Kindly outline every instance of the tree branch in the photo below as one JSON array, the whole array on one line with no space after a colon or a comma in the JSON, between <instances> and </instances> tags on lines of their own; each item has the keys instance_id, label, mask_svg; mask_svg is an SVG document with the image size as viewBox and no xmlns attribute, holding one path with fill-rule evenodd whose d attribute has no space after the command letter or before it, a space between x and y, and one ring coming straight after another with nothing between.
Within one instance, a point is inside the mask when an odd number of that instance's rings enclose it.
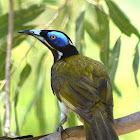
<instances>
[{"instance_id":1,"label":"tree branch","mask_svg":"<svg viewBox=\"0 0 140 140\"><path fill-rule=\"evenodd\" d=\"M13 42L13 36L14 20L14 15L13 4L13 0L9 0L9 19L8 34L7 49L6 62L5 71L6 87L5 85L6 96L5 100L6 114L6 119L4 127L4 130L6 134L9 134L10 130L9 131L10 127L10 115L11 111L10 100L10 73L11 57L11 50Z\"/></svg>"},{"instance_id":2,"label":"tree branch","mask_svg":"<svg viewBox=\"0 0 140 140\"><path fill-rule=\"evenodd\" d=\"M140 129L140 112L135 112L137 113L134 113L130 115L117 119L115 119L114 124L115 129L118 135L123 135L137 130Z\"/></svg>"},{"instance_id":3,"label":"tree branch","mask_svg":"<svg viewBox=\"0 0 140 140\"><path fill-rule=\"evenodd\" d=\"M140 129L140 112L136 112L136 113L130 115L117 119L114 120L114 125L116 132L117 132L118 136L126 134L137 130ZM83 126L77 126L75 127L64 129L66 130L62 132L62 135L60 135L60 132L56 132L48 135L38 140L63 140L61 139L66 140L85 140L85 137L84 130Z\"/></svg>"},{"instance_id":4,"label":"tree branch","mask_svg":"<svg viewBox=\"0 0 140 140\"><path fill-rule=\"evenodd\" d=\"M85 140L85 135L83 126L75 126L77 127L73 127L65 129L61 134L61 132L57 132L50 134L48 134L36 137L30 136L26 136L18 137L18 139L23 140L21 139L28 140ZM137 130L140 129L140 112L136 112L136 113L130 115L117 119L114 120L114 125L116 132L117 132L118 136L126 134ZM14 140L14 138L5 137L4 135L4 137L0 137L0 140Z\"/></svg>"}]
</instances>

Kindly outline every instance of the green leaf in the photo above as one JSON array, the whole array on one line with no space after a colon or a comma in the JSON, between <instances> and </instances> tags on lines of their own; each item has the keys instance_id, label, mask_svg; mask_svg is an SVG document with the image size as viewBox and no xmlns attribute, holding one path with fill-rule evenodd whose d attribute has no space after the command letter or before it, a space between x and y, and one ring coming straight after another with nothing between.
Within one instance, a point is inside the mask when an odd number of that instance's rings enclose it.
<instances>
[{"instance_id":1,"label":"green leaf","mask_svg":"<svg viewBox=\"0 0 140 140\"><path fill-rule=\"evenodd\" d=\"M44 91L43 91L45 84L46 73L46 69L42 70L40 70L40 72L38 76L36 88L36 91L34 92L38 92L35 94L39 94L36 102L36 114L39 122L40 130L41 133L45 133L47 125L46 127L45 123L45 119L46 121L45 116L45 114L43 108L44 108L43 104L44 105L43 101L45 100L43 100L44 94L43 96Z\"/></svg>"},{"instance_id":2,"label":"green leaf","mask_svg":"<svg viewBox=\"0 0 140 140\"><path fill-rule=\"evenodd\" d=\"M3 8L1 2L0 3L0 14L2 14L3 10Z\"/></svg>"},{"instance_id":3,"label":"green leaf","mask_svg":"<svg viewBox=\"0 0 140 140\"><path fill-rule=\"evenodd\" d=\"M109 54L110 52L109 45L109 41L110 37L109 30L109 22L108 17L103 11L96 7L94 8L96 9L92 12L95 12L96 15L98 28L94 28L94 26L86 20L84 24L84 26L87 32L93 41L95 41L100 47L100 56L101 60L105 65L108 69Z\"/></svg>"},{"instance_id":4,"label":"green leaf","mask_svg":"<svg viewBox=\"0 0 140 140\"><path fill-rule=\"evenodd\" d=\"M91 39L96 42L96 43L100 45L100 38L97 30L96 30L92 24L93 23L91 23L87 20L85 20L84 25L84 27Z\"/></svg>"},{"instance_id":5,"label":"green leaf","mask_svg":"<svg viewBox=\"0 0 140 140\"><path fill-rule=\"evenodd\" d=\"M43 90L45 85L46 73L46 69L44 69L46 68L42 69L43 63L42 63L45 56L46 56L46 51L41 57L41 58L38 64L37 73L37 81L36 85L35 94L38 95L36 103L37 108L36 106L36 113L39 123L41 133L45 133L46 129L45 120L45 116L43 108L44 103L43 102L43 96L44 98L43 94Z\"/></svg>"},{"instance_id":6,"label":"green leaf","mask_svg":"<svg viewBox=\"0 0 140 140\"><path fill-rule=\"evenodd\" d=\"M44 0L42 1L50 4L55 4L56 2L56 0Z\"/></svg>"},{"instance_id":7,"label":"green leaf","mask_svg":"<svg viewBox=\"0 0 140 140\"><path fill-rule=\"evenodd\" d=\"M13 37L13 44L12 48L13 48L19 45L27 36L22 35L24 36L19 35L21 34L15 33ZM6 37L3 38L2 37L0 41L1 43L0 49L6 52L7 42ZM29 25L31 26L23 26L22 25L21 30L31 29L37 27L33 25Z\"/></svg>"},{"instance_id":8,"label":"green leaf","mask_svg":"<svg viewBox=\"0 0 140 140\"><path fill-rule=\"evenodd\" d=\"M14 97L14 110L15 118L16 130L16 134L20 135L19 126L18 118L17 111L17 107L16 109L18 101L18 100L20 89L23 85L26 80L29 76L31 72L31 66L28 64L26 64L26 65L22 71L20 75L20 81L17 87L15 96Z\"/></svg>"},{"instance_id":9,"label":"green leaf","mask_svg":"<svg viewBox=\"0 0 140 140\"><path fill-rule=\"evenodd\" d=\"M17 135L20 135L19 123L18 118L18 113L17 106L19 94L20 89L19 91L20 88L17 86L17 92L15 96L14 107L13 109L15 117L15 120L16 132Z\"/></svg>"},{"instance_id":10,"label":"green leaf","mask_svg":"<svg viewBox=\"0 0 140 140\"><path fill-rule=\"evenodd\" d=\"M5 78L5 64L6 52L0 49L0 80L4 80Z\"/></svg>"},{"instance_id":11,"label":"green leaf","mask_svg":"<svg viewBox=\"0 0 140 140\"><path fill-rule=\"evenodd\" d=\"M6 39L3 40L2 38L0 41L1 42L0 51L0 61L1 59L0 64L0 80L3 80L5 77L5 69L6 55L6 49L7 43ZM17 33L18 34L14 34L13 41L14 39L13 44L13 48L19 45L27 36L21 36L21 35ZM30 29L36 26L23 26L21 29L23 30Z\"/></svg>"},{"instance_id":12,"label":"green leaf","mask_svg":"<svg viewBox=\"0 0 140 140\"><path fill-rule=\"evenodd\" d=\"M83 50L85 46L84 45L84 21L85 13L85 9L83 9L80 13L77 19L76 20L76 25L75 36L75 40L76 38L75 44L80 53L83 54L84 51Z\"/></svg>"},{"instance_id":13,"label":"green leaf","mask_svg":"<svg viewBox=\"0 0 140 140\"><path fill-rule=\"evenodd\" d=\"M4 135L3 134L3 130L2 125L3 127L1 115L0 117L0 136Z\"/></svg>"},{"instance_id":14,"label":"green leaf","mask_svg":"<svg viewBox=\"0 0 140 140\"><path fill-rule=\"evenodd\" d=\"M36 27L35 25L25 26L23 25L33 20L45 10L45 9L44 5L39 5L41 6L35 5L33 5L28 8L29 9L24 9L15 11L14 30L14 36L13 47L14 47L20 44L27 36L22 36L17 33L19 30L23 30ZM0 16L0 32L1 30L0 39L1 44L0 47L0 61L1 59L0 64L0 80L3 80L5 76L5 64L6 52L7 40L8 28L7 30L8 26L8 14L5 14Z\"/></svg>"},{"instance_id":15,"label":"green leaf","mask_svg":"<svg viewBox=\"0 0 140 140\"><path fill-rule=\"evenodd\" d=\"M138 48L139 44L139 40L135 48L135 52L133 62L133 69L135 80L137 87L139 87L138 79L137 75L139 67L139 58L140 60L139 55L139 49Z\"/></svg>"},{"instance_id":16,"label":"green leaf","mask_svg":"<svg viewBox=\"0 0 140 140\"><path fill-rule=\"evenodd\" d=\"M20 87L22 87L24 83L29 76L31 72L31 66L28 64L26 64L26 65L22 71L20 75L20 82L19 83Z\"/></svg>"},{"instance_id":17,"label":"green leaf","mask_svg":"<svg viewBox=\"0 0 140 140\"><path fill-rule=\"evenodd\" d=\"M109 61L109 74L112 84L114 83L114 80L118 65L120 53L121 43L121 37L119 37L116 42L112 51L111 54Z\"/></svg>"},{"instance_id":18,"label":"green leaf","mask_svg":"<svg viewBox=\"0 0 140 140\"><path fill-rule=\"evenodd\" d=\"M22 9L15 11L14 26L14 34L17 34L18 31L21 30L22 26L29 22L33 20L38 16L45 10L45 6L43 5L37 6L39 5L33 5L29 7L27 8L29 9ZM6 36L7 36L8 32L7 27L8 29L8 14L7 14L0 16L0 32L1 30L0 38L2 38Z\"/></svg>"},{"instance_id":19,"label":"green leaf","mask_svg":"<svg viewBox=\"0 0 140 140\"><path fill-rule=\"evenodd\" d=\"M109 41L110 37L109 30L109 22L108 17L103 11L96 7L95 8L96 14L98 26L99 26L98 36L99 40L99 43L101 47L100 52L100 56L101 60L105 65L108 69L109 54L110 52L109 45Z\"/></svg>"},{"instance_id":20,"label":"green leaf","mask_svg":"<svg viewBox=\"0 0 140 140\"><path fill-rule=\"evenodd\" d=\"M117 95L121 97L122 95L121 91L119 89L114 82L112 86L113 88L113 89L117 94Z\"/></svg>"},{"instance_id":21,"label":"green leaf","mask_svg":"<svg viewBox=\"0 0 140 140\"><path fill-rule=\"evenodd\" d=\"M44 91L43 90L43 88L45 80L45 78L44 80L45 76L44 72L42 72L41 68L42 70L42 63L43 65L42 61L46 55L46 51L45 53L43 53L40 60L38 64L37 75L36 73L37 77L37 81L36 79L37 82L35 88L36 86L35 91L35 93L33 99L30 104L28 108L23 117L23 120L21 125L23 128L24 122L25 124L26 119L32 108L37 102L39 98L40 92ZM43 121L44 124L44 118L43 120L39 120L39 121ZM45 127L45 126L41 123L44 127ZM44 111L40 112L43 113L43 112Z\"/></svg>"},{"instance_id":22,"label":"green leaf","mask_svg":"<svg viewBox=\"0 0 140 140\"><path fill-rule=\"evenodd\" d=\"M70 116L68 118L68 123L69 127L72 127L77 125L77 121L76 118L77 118L75 114L72 112L70 112Z\"/></svg>"},{"instance_id":23,"label":"green leaf","mask_svg":"<svg viewBox=\"0 0 140 140\"><path fill-rule=\"evenodd\" d=\"M111 0L105 0L106 3L109 9L110 16L113 21L122 32L128 36L130 36L133 32L139 39L140 37L140 35L137 29L131 24L129 20L120 8Z\"/></svg>"}]
</instances>

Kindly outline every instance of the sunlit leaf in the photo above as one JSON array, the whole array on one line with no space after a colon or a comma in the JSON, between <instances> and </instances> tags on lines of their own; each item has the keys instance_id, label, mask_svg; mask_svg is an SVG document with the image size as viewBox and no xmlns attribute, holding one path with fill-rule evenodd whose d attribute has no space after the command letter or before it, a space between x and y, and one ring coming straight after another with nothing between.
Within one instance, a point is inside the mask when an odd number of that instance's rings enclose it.
<instances>
[{"instance_id":1,"label":"sunlit leaf","mask_svg":"<svg viewBox=\"0 0 140 140\"><path fill-rule=\"evenodd\" d=\"M71 3L67 3L61 10L61 8L56 12L55 12L54 16L56 16L54 20L53 21L53 27L56 29L63 30L65 33L65 28L67 28L67 26L70 27L68 26L72 27L68 24L70 24L68 21L70 20L71 10L72 10L70 6ZM60 9L61 12L60 13L58 12ZM57 13L59 13L58 15L57 17ZM52 20L51 18L50 20Z\"/></svg>"},{"instance_id":2,"label":"sunlit leaf","mask_svg":"<svg viewBox=\"0 0 140 140\"><path fill-rule=\"evenodd\" d=\"M43 89L45 84L46 73L45 69L42 73L40 73L39 77L38 81L39 80L37 84L39 84L40 86L37 85L38 89L36 89L36 93L37 91L39 95L36 102L36 115L38 119L39 123L40 131L41 133L45 133L47 125L45 123L46 118L45 120L44 106L44 102L43 98L44 100L43 96L44 97L43 93L44 93Z\"/></svg>"},{"instance_id":3,"label":"sunlit leaf","mask_svg":"<svg viewBox=\"0 0 140 140\"><path fill-rule=\"evenodd\" d=\"M105 65L108 69L109 54L110 51L109 46L109 41L110 37L109 30L109 22L108 17L103 11L96 7L95 8L96 14L98 26L99 26L98 36L99 40L99 43L101 47L100 52L100 56L101 60Z\"/></svg>"},{"instance_id":4,"label":"sunlit leaf","mask_svg":"<svg viewBox=\"0 0 140 140\"><path fill-rule=\"evenodd\" d=\"M16 35L18 31L22 29L22 26L29 22L33 20L38 16L45 10L45 6L43 5L37 6L39 5L33 5L31 6L26 9L21 9L14 12L15 16L14 21L14 32ZM8 32L7 27L8 29L8 14L6 14L1 16L0 17L0 30L2 34L0 34L0 38L4 38L2 37L7 36Z\"/></svg>"},{"instance_id":5,"label":"sunlit leaf","mask_svg":"<svg viewBox=\"0 0 140 140\"><path fill-rule=\"evenodd\" d=\"M0 61L1 59L0 64L0 80L3 80L5 76L5 63L6 59L5 61L6 57L6 49L7 43L6 39L3 40L2 38L0 41L1 41L0 52ZM13 48L20 44L27 36L22 36L17 33L15 35L14 33L13 42ZM24 30L26 29L30 29L36 26L24 26L20 29Z\"/></svg>"},{"instance_id":6,"label":"sunlit leaf","mask_svg":"<svg viewBox=\"0 0 140 140\"><path fill-rule=\"evenodd\" d=\"M31 66L28 64L26 64L26 65L22 71L20 75L20 80L16 90L16 93L14 99L14 108L15 120L16 130L16 134L20 135L18 134L20 134L19 125L17 111L17 107L18 99L20 91L21 88L29 76L31 72Z\"/></svg>"},{"instance_id":7,"label":"sunlit leaf","mask_svg":"<svg viewBox=\"0 0 140 140\"><path fill-rule=\"evenodd\" d=\"M93 41L94 41L99 45L100 49L100 56L101 60L105 65L108 69L109 52L110 52L109 45L110 34L109 33L109 22L108 17L103 11L96 7L95 6L95 11L92 12L96 12L97 24L100 27L96 29L90 22L86 20L84 24L86 30L89 35Z\"/></svg>"},{"instance_id":8,"label":"sunlit leaf","mask_svg":"<svg viewBox=\"0 0 140 140\"><path fill-rule=\"evenodd\" d=\"M71 30L71 22L70 21L72 17L72 12L71 3L70 2L68 3L67 4L63 10L63 14L62 18L64 19L61 19L63 20L57 19L60 20L61 23L59 29L65 31L63 32L67 31L66 32L69 30Z\"/></svg>"},{"instance_id":9,"label":"sunlit leaf","mask_svg":"<svg viewBox=\"0 0 140 140\"><path fill-rule=\"evenodd\" d=\"M22 9L21 11L21 9L17 11L15 11L14 30L13 47L17 46L20 43L24 40L26 36L22 36L18 35L17 31L22 30L30 28L34 28L35 26L36 25L26 26L23 25L33 20L45 10L45 8L42 4L41 6L35 5L30 6L28 9ZM5 71L5 61L6 51L7 43L7 39L8 29L7 31L8 25L8 14L4 14L6 15L1 15L0 18L0 30L2 34L0 34L0 43L1 41L0 50L0 80L2 80L4 79Z\"/></svg>"},{"instance_id":10,"label":"sunlit leaf","mask_svg":"<svg viewBox=\"0 0 140 140\"><path fill-rule=\"evenodd\" d=\"M5 76L5 64L6 52L0 49L0 80L4 80Z\"/></svg>"},{"instance_id":11,"label":"sunlit leaf","mask_svg":"<svg viewBox=\"0 0 140 140\"><path fill-rule=\"evenodd\" d=\"M27 117L28 117L28 115L30 112L32 108L37 102L39 98L40 94L41 91L42 93L43 89L43 88L45 80L44 79L45 75L42 75L42 70L41 72L42 66L42 61L44 58L46 54L46 53L47 52L43 53L42 58L41 56L39 63L38 64L37 75L36 73L37 76L35 92L34 96L28 108L23 117L22 125L20 126L23 126L25 122ZM43 121L44 124L44 119L43 119L39 121ZM42 123L41 124L45 127ZM43 113L42 111L41 113Z\"/></svg>"},{"instance_id":12,"label":"sunlit leaf","mask_svg":"<svg viewBox=\"0 0 140 140\"><path fill-rule=\"evenodd\" d=\"M5 91L4 91L0 93L0 103L2 103L5 99Z\"/></svg>"},{"instance_id":13,"label":"sunlit leaf","mask_svg":"<svg viewBox=\"0 0 140 140\"><path fill-rule=\"evenodd\" d=\"M76 120L77 116L72 112L70 112L70 116L68 118L68 123L69 127L71 127L76 126L77 122Z\"/></svg>"},{"instance_id":14,"label":"sunlit leaf","mask_svg":"<svg viewBox=\"0 0 140 140\"><path fill-rule=\"evenodd\" d=\"M2 14L3 10L1 2L0 5L0 14Z\"/></svg>"},{"instance_id":15,"label":"sunlit leaf","mask_svg":"<svg viewBox=\"0 0 140 140\"><path fill-rule=\"evenodd\" d=\"M80 53L83 54L84 51L83 50L85 46L84 45L84 21L85 13L85 9L83 9L80 13L76 21L76 26L75 37L76 41L75 39L75 44Z\"/></svg>"},{"instance_id":16,"label":"sunlit leaf","mask_svg":"<svg viewBox=\"0 0 140 140\"><path fill-rule=\"evenodd\" d=\"M140 35L137 29L131 24L129 20L120 8L111 0L105 0L107 5L109 9L110 16L113 21L121 31L125 34L129 36L133 33L139 38L140 38Z\"/></svg>"},{"instance_id":17,"label":"sunlit leaf","mask_svg":"<svg viewBox=\"0 0 140 140\"><path fill-rule=\"evenodd\" d=\"M43 0L44 3L45 1L48 5L48 3L51 4L55 4L56 2L56 0Z\"/></svg>"},{"instance_id":18,"label":"sunlit leaf","mask_svg":"<svg viewBox=\"0 0 140 140\"><path fill-rule=\"evenodd\" d=\"M17 93L15 99L13 111L14 111L15 119L16 133L18 135L20 135L19 123L18 118L18 111L16 105L17 107L19 93Z\"/></svg>"},{"instance_id":19,"label":"sunlit leaf","mask_svg":"<svg viewBox=\"0 0 140 140\"><path fill-rule=\"evenodd\" d=\"M121 43L121 37L119 37L116 42L112 51L111 54L109 61L109 72L110 78L112 83L114 83L114 80L118 65L120 53Z\"/></svg>"},{"instance_id":20,"label":"sunlit leaf","mask_svg":"<svg viewBox=\"0 0 140 140\"><path fill-rule=\"evenodd\" d=\"M0 117L0 136L4 135L3 134L2 123L1 115Z\"/></svg>"},{"instance_id":21,"label":"sunlit leaf","mask_svg":"<svg viewBox=\"0 0 140 140\"><path fill-rule=\"evenodd\" d=\"M139 87L138 79L137 75L139 67L139 58L140 60L139 53L139 49L138 48L139 44L139 40L135 48L135 52L133 62L133 68L135 80L137 87Z\"/></svg>"},{"instance_id":22,"label":"sunlit leaf","mask_svg":"<svg viewBox=\"0 0 140 140\"><path fill-rule=\"evenodd\" d=\"M98 32L94 27L92 23L91 23L87 20L85 20L84 23L84 27L91 39L96 42L96 43L100 45L100 38Z\"/></svg>"},{"instance_id":23,"label":"sunlit leaf","mask_svg":"<svg viewBox=\"0 0 140 140\"><path fill-rule=\"evenodd\" d=\"M122 94L120 90L114 82L112 86L113 88L113 89L117 94L117 95L121 97L122 95Z\"/></svg>"},{"instance_id":24,"label":"sunlit leaf","mask_svg":"<svg viewBox=\"0 0 140 140\"><path fill-rule=\"evenodd\" d=\"M26 65L22 71L20 75L20 80L19 84L21 87L29 76L31 72L31 66L28 64L26 64Z\"/></svg>"},{"instance_id":25,"label":"sunlit leaf","mask_svg":"<svg viewBox=\"0 0 140 140\"><path fill-rule=\"evenodd\" d=\"M13 48L19 45L27 36L22 35L18 33L15 33L13 39ZM35 25L32 25L28 26L23 26L19 29L22 30L32 29L36 27Z\"/></svg>"},{"instance_id":26,"label":"sunlit leaf","mask_svg":"<svg viewBox=\"0 0 140 140\"><path fill-rule=\"evenodd\" d=\"M43 109L44 105L43 98L44 97L43 94L44 91L43 90L46 83L45 78L46 80L46 71L45 67L43 70L42 67L43 63L42 63L45 56L46 56L46 51L41 57L41 58L38 64L37 71L37 77L36 90L35 88L36 95L38 94L37 100L36 103L36 113L39 123L41 133L45 133L46 129L47 124L46 126L45 123L45 114Z\"/></svg>"}]
</instances>

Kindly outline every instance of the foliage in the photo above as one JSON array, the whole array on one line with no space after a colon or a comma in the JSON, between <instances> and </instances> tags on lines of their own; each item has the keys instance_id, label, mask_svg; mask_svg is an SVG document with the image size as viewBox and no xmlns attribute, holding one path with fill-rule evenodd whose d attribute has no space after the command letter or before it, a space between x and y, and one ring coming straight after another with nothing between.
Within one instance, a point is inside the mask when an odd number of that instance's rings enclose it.
<instances>
[{"instance_id":1,"label":"foliage","mask_svg":"<svg viewBox=\"0 0 140 140\"><path fill-rule=\"evenodd\" d=\"M25 0L15 1L14 33L14 41L12 50L11 71L11 104L15 104L12 107L11 129L14 133L22 135L29 133L36 135L38 135L55 131L55 126L58 124L60 115L56 99L51 92L50 85L50 67L52 63L50 63L50 54L45 52L48 50L40 43L33 40L35 39L16 33L20 30L36 28L41 29L53 29L62 30L69 35L72 40L75 40L75 44L81 54L86 55L87 51L92 53L93 58L98 55L93 52L98 49L100 59L104 64L107 67L114 90L117 95L123 96L122 91L116 83L115 79L118 75L117 73L120 60L123 38L122 36L126 36L135 35L137 40L135 44L133 62L132 66L134 74L135 83L138 89L139 87L139 80L138 76L139 66L139 41L140 35L138 30L130 21L121 9L114 1L104 0L103 4L98 2L94 4L89 0L74 1L74 0L59 1L53 0L47 0L35 2L33 0L29 1ZM0 47L0 81L2 82L5 78L5 65L7 37L8 31L7 32L8 24L8 11L2 10L6 7L0 4L0 32L1 30L0 39L1 44ZM4 88L0 88L0 108L2 113L0 117L0 124L4 124L4 97L3 99ZM72 114L65 126L66 127L73 126L79 124L74 114ZM111 34L112 25L119 33L117 37ZM0 127L0 135L4 134L2 129ZM28 52L30 46L35 47L30 51ZM31 127L35 122L35 128ZM113 37L114 42L110 41ZM54 118L51 113L55 114ZM130 58L133 54L133 53L132 51Z\"/></svg>"}]
</instances>

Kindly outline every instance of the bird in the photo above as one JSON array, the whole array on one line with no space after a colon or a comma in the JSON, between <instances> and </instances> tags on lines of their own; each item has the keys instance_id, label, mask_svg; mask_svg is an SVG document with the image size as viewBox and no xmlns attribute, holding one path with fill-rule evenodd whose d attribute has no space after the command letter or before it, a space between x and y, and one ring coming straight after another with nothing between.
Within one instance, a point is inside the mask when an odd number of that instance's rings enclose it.
<instances>
[{"instance_id":1,"label":"bird","mask_svg":"<svg viewBox=\"0 0 140 140\"><path fill-rule=\"evenodd\" d=\"M34 37L43 43L52 53L54 57L54 62L51 68L51 85L53 93L57 96L61 113L61 120L57 127L56 126L57 131L62 130L62 125L67 121L69 110L73 111L77 116L84 126L85 136L86 134L86 140L118 140L118 137L115 131L113 119L113 98L111 82L106 68L101 62L80 54L74 45L71 40L64 32L56 30L36 30L32 29L30 30L22 30L17 33L24 33L22 34L30 35Z\"/></svg>"}]
</instances>

